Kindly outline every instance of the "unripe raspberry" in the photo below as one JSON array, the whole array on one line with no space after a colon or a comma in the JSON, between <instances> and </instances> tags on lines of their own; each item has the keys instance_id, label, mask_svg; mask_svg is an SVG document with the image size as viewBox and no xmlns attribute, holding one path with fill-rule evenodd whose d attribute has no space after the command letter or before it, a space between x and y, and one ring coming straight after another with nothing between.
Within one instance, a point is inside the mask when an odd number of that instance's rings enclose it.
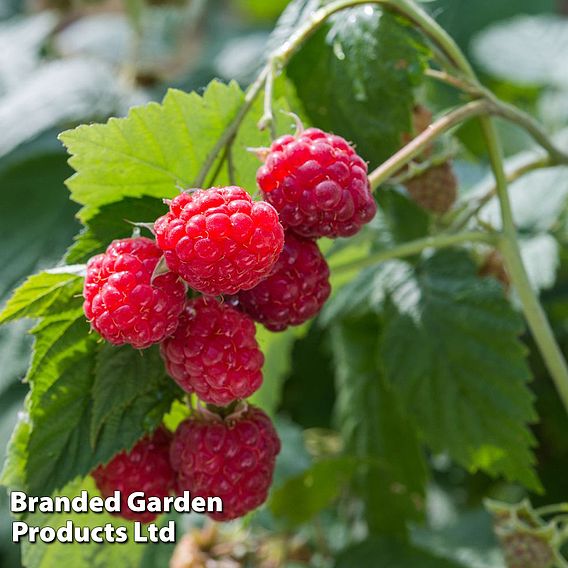
<instances>
[{"instance_id":1,"label":"unripe raspberry","mask_svg":"<svg viewBox=\"0 0 568 568\"><path fill-rule=\"evenodd\" d=\"M499 538L505 559L507 568L552 568L555 558L554 551L547 540L535 534L528 532L518 532L501 536Z\"/></svg>"},{"instance_id":2,"label":"unripe raspberry","mask_svg":"<svg viewBox=\"0 0 568 568\"><path fill-rule=\"evenodd\" d=\"M251 290L240 292L238 298L240 308L271 331L281 331L292 325L299 325L315 316L321 309L330 294L329 269L326 261L315 242L298 237L287 232L283 251L271 275Z\"/></svg>"},{"instance_id":3,"label":"unripe raspberry","mask_svg":"<svg viewBox=\"0 0 568 568\"><path fill-rule=\"evenodd\" d=\"M262 367L264 358L255 338L256 327L250 317L236 310L227 304L222 304L212 297L201 297L189 302L180 318L180 322L175 334L161 344L161 353L170 376L187 392L195 392L202 401L220 406L224 406L238 399L245 398L253 394L262 384Z\"/></svg>"},{"instance_id":4,"label":"unripe raspberry","mask_svg":"<svg viewBox=\"0 0 568 568\"><path fill-rule=\"evenodd\" d=\"M351 145L342 138L311 127L296 136L286 135L276 140L271 146L264 165L257 172L257 182L266 200L276 208L285 227L299 235L310 238L325 237L345 237L353 235L374 217L376 208L367 176L367 164L356 153Z\"/></svg>"},{"instance_id":5,"label":"unripe raspberry","mask_svg":"<svg viewBox=\"0 0 568 568\"><path fill-rule=\"evenodd\" d=\"M479 275L483 277L491 277L496 279L502 284L506 291L510 290L511 284L511 280L505 267L504 260L501 254L498 250L494 250L487 255L479 270Z\"/></svg>"},{"instance_id":6,"label":"unripe raspberry","mask_svg":"<svg viewBox=\"0 0 568 568\"><path fill-rule=\"evenodd\" d=\"M151 512L134 512L127 505L128 498L131 493L139 491L144 492L146 498L151 497L165 498L175 490L176 475L170 463L170 445L173 437L165 428L160 427L151 435L146 436L139 441L130 452L122 452L116 455L108 464L97 467L92 473L94 480L103 497L113 496L114 491L120 491L121 512L115 514L130 520L139 521L146 523L153 521L158 515Z\"/></svg>"},{"instance_id":7,"label":"unripe raspberry","mask_svg":"<svg viewBox=\"0 0 568 568\"><path fill-rule=\"evenodd\" d=\"M140 350L161 341L175 331L178 323L178 318L185 304L185 286L176 274L169 273L158 276L152 281L153 272L162 255L161 250L148 238L139 237L114 241L105 252L90 259L87 265L87 272L83 290L85 315L93 327L104 339L116 345L127 343Z\"/></svg>"},{"instance_id":8,"label":"unripe raspberry","mask_svg":"<svg viewBox=\"0 0 568 568\"><path fill-rule=\"evenodd\" d=\"M163 251L169 269L178 274L194 289L208 295L233 294L242 289L250 289L269 274L283 247L284 234L275 209L266 202L253 202L249 194L242 188L235 186L185 192L174 198L170 204L170 212L155 222L157 244Z\"/></svg>"},{"instance_id":9,"label":"unripe raspberry","mask_svg":"<svg viewBox=\"0 0 568 568\"><path fill-rule=\"evenodd\" d=\"M500 543L505 559L508 568L552 568L559 556L559 548L562 543L562 536L555 521L547 523L538 514L527 500L515 505L486 500L485 506L493 514L495 533Z\"/></svg>"},{"instance_id":10,"label":"unripe raspberry","mask_svg":"<svg viewBox=\"0 0 568 568\"><path fill-rule=\"evenodd\" d=\"M443 214L449 211L455 202L457 197L457 180L455 176L450 162L444 162L443 164L429 168L429 169L405 182L406 187L410 195L415 202L423 208L437 214Z\"/></svg>"},{"instance_id":11,"label":"unripe raspberry","mask_svg":"<svg viewBox=\"0 0 568 568\"><path fill-rule=\"evenodd\" d=\"M276 457L280 450L280 441L270 419L262 410L250 405L245 410L224 419L215 415L211 416L200 414L188 419L177 428L171 448L171 462L178 475L178 491L189 490L193 496L211 497L216 496L221 497L223 504L223 512L209 514L215 520L226 521L242 516L258 507L266 500L271 483Z\"/></svg>"}]
</instances>

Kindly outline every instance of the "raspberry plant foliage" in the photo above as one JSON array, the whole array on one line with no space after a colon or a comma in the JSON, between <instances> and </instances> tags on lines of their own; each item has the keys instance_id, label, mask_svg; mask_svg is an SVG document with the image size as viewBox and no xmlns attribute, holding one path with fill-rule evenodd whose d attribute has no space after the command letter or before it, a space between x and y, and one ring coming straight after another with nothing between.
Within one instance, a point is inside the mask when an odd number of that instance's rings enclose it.
<instances>
[{"instance_id":1,"label":"raspberry plant foliage","mask_svg":"<svg viewBox=\"0 0 568 568\"><path fill-rule=\"evenodd\" d=\"M132 230L126 219L148 226L169 210L162 200L175 200L181 189L240 186L256 199L256 173L262 165L251 148L266 148L279 135L294 136L293 120L281 111L295 111L305 122L347 138L372 168L367 180L377 202L377 217L349 241L323 242L335 291L317 322L275 333L258 326L257 339L265 357L263 386L249 398L274 417L293 366L293 344L315 325L329 348L335 365L334 433L341 441L327 465L324 460L287 472L287 481L274 472L277 486L269 503L272 514L293 526L306 522L343 494L344 486L370 536L359 550L380 548L387 563L390 554L443 566L447 563L402 542L409 537L409 523L423 520L430 468L428 453L444 453L464 470L506 479L536 493L544 489L535 469L535 440L529 426L537 420L522 335L524 318L564 404L568 408L568 374L565 362L528 277L513 214L499 138L491 115L501 116L525 128L545 150L534 153L522 171L568 163L568 158L531 118L487 92L452 39L412 0L297 0L290 5L272 39L272 51L256 79L245 92L235 83L212 82L202 94L170 90L162 102L133 108L126 117L76 128L60 134L75 172L67 183L84 227L60 267L33 275L15 292L0 315L0 324L26 317L38 320L31 332L36 342L26 380L31 388L11 443L1 482L34 495L73 494L92 485L90 474L165 424L172 432L183 422L207 412L224 416L232 410L196 406L168 375L157 344L140 353L128 345L115 346L99 341L85 319L81 298L87 259L104 251L114 239L130 237ZM434 217L396 188L398 178L415 158L427 172L433 142L474 116L480 119L496 184L488 191ZM439 115L429 127L408 142L417 90L427 73L472 99ZM516 305L497 282L479 275L475 261L499 248L515 293ZM28 566L53 566L45 548L29 546L24 555ZM499 223L479 222L479 213L496 194ZM92 553L97 561L121 563L123 552L104 547ZM284 497L289 486L307 505L295 512ZM235 292L198 286L188 294ZM381 548L385 535L396 535L398 544ZM87 554L72 546L79 566ZM142 552L132 552L129 562L138 566ZM444 54L442 69L433 54ZM44 517L40 522L51 525L58 520ZM208 401L231 405L234 400ZM54 545L52 560L62 548Z\"/></svg>"}]
</instances>

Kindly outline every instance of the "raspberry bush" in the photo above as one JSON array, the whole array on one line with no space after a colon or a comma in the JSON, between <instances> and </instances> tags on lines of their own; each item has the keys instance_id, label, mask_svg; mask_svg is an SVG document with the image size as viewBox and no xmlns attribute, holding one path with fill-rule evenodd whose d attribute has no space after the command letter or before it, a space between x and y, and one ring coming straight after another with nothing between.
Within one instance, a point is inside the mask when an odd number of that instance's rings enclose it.
<instances>
[{"instance_id":1,"label":"raspberry bush","mask_svg":"<svg viewBox=\"0 0 568 568\"><path fill-rule=\"evenodd\" d=\"M422 5L412 0L291 0L274 27L261 69L190 92L170 88L162 100L130 107L126 116L104 120L92 109L79 120L62 112L61 124L78 123L59 135L73 171L66 181L82 227L61 261L28 277L11 295L0 313L0 325L28 318L36 321L25 384L6 387L19 405L1 479L8 490L22 489L32 496L123 493L122 516L78 515L72 521L85 525L177 522L177 549L164 545L24 543L21 562L33 568L62 566L202 566L222 562L235 566L386 566L460 568L566 567L568 530L566 501L568 370L566 362L568 155L563 131L552 136L537 120L510 102L516 95L532 107L550 111L554 97L565 94L557 75L543 86L546 65L514 82L514 65L500 65L492 47L497 28L477 38L473 49L485 73L478 73L452 38ZM200 497L221 496L225 509L206 518L131 512L124 497L136 491L163 498L187 492ZM121 102L143 100L140 90L127 99L124 88L149 89L179 65L176 57L151 73L151 62L130 62L114 93ZM50 249L55 227L27 221L40 194L19 192L14 209L24 211L11 226ZM179 2L165 8L158 2L130 13L143 60L151 16L176 12L184 22ZM65 30L78 14L54 27L47 53L65 52ZM40 526L63 526L68 517L37 512L25 515L26 522ZM517 140L495 123L496 116L525 132ZM489 75L504 101L480 82ZM232 45L216 60L221 70L224 55L241 51ZM13 251L0 257L11 271ZM233 10L246 12L250 2L239 1ZM58 184L70 172L58 168Z\"/></svg>"}]
</instances>

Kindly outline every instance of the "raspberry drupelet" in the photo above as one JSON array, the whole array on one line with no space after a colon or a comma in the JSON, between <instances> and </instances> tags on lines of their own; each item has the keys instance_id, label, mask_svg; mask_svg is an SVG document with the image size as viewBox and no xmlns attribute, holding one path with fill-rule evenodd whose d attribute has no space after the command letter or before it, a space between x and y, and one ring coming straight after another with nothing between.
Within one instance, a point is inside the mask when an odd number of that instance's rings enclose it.
<instances>
[{"instance_id":1,"label":"raspberry drupelet","mask_svg":"<svg viewBox=\"0 0 568 568\"><path fill-rule=\"evenodd\" d=\"M169 203L170 211L155 222L155 229L158 246L164 251L165 260L170 270L180 275L193 289L208 295L233 294L242 289L250 289L269 274L283 247L284 233L275 209L266 202L253 202L249 194L241 187L233 186L183 192Z\"/></svg>"},{"instance_id":2,"label":"raspberry drupelet","mask_svg":"<svg viewBox=\"0 0 568 568\"><path fill-rule=\"evenodd\" d=\"M367 164L345 139L314 128L310 128L295 136L285 135L273 142L267 154L265 164L258 169L257 181L265 199L275 207L284 226L300 236L312 238L325 237L351 237L375 216L376 208L367 176Z\"/></svg>"},{"instance_id":3,"label":"raspberry drupelet","mask_svg":"<svg viewBox=\"0 0 568 568\"><path fill-rule=\"evenodd\" d=\"M127 343L140 350L160 341L174 332L178 324L178 318L185 304L185 286L177 274L169 273L158 276L152 280L154 270L162 255L161 251L152 240L143 237L115 240L105 252L90 259L87 265L87 271L83 290L85 315L95 330L106 340L113 344L118 345Z\"/></svg>"}]
</instances>

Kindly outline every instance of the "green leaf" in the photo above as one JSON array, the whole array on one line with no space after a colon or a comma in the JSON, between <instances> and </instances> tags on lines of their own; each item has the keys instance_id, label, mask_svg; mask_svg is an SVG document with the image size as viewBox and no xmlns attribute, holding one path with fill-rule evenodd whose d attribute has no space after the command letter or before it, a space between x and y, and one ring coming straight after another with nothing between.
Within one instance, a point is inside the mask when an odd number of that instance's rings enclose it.
<instances>
[{"instance_id":1,"label":"green leaf","mask_svg":"<svg viewBox=\"0 0 568 568\"><path fill-rule=\"evenodd\" d=\"M42 319L30 332L35 338L31 363L26 376L26 380L31 386L30 404L36 404L47 389L59 378L59 374L77 357L86 352L88 346L94 337L89 337L89 329L81 306L66 313Z\"/></svg>"},{"instance_id":2,"label":"green leaf","mask_svg":"<svg viewBox=\"0 0 568 568\"><path fill-rule=\"evenodd\" d=\"M269 504L271 512L276 516L286 520L289 524L298 525L309 521L334 501L339 495L342 487L354 473L356 466L356 462L353 458L345 457L326 459L316 463L300 475L290 478L280 487L273 492Z\"/></svg>"},{"instance_id":3,"label":"green leaf","mask_svg":"<svg viewBox=\"0 0 568 568\"><path fill-rule=\"evenodd\" d=\"M405 278L408 264L397 261L389 261L367 268L356 274L334 294L324 307L321 316L322 324L327 325L337 318L357 316L365 313L370 309L376 311L381 310L385 295L385 289L392 280L393 286ZM428 235L430 222L428 214L400 192L383 187L378 193L379 206L376 217L366 228L371 245L369 253L384 250L388 250L399 244L422 238ZM348 258L343 262L349 262Z\"/></svg>"},{"instance_id":4,"label":"green leaf","mask_svg":"<svg viewBox=\"0 0 568 568\"><path fill-rule=\"evenodd\" d=\"M327 337L316 320L310 327L306 336L296 341L290 354L291 361L290 370L284 384L282 400L280 411L285 413L295 422L305 428L330 428L335 400L334 369L328 346Z\"/></svg>"},{"instance_id":5,"label":"green leaf","mask_svg":"<svg viewBox=\"0 0 568 568\"><path fill-rule=\"evenodd\" d=\"M268 54L281 47L285 43L298 27L305 23L312 13L316 10L323 4L322 0L291 0L288 4L280 16L270 36L267 47Z\"/></svg>"},{"instance_id":6,"label":"green leaf","mask_svg":"<svg viewBox=\"0 0 568 568\"><path fill-rule=\"evenodd\" d=\"M360 154L374 166L385 160L401 146L401 133L410 131L410 114L414 98L413 90L421 81L427 56L427 51L410 25L392 14L370 7L357 7L334 15L310 38L292 59L287 69L288 76L293 82L309 116L315 125L343 136L355 143Z\"/></svg>"},{"instance_id":7,"label":"green leaf","mask_svg":"<svg viewBox=\"0 0 568 568\"><path fill-rule=\"evenodd\" d=\"M179 192L178 186L190 187L212 149L244 103L244 93L235 82L225 85L213 80L201 96L170 89L161 104L153 103L140 107L132 108L126 118L112 118L105 124L84 125L61 134L60 138L72 155L68 163L78 172L67 181L73 199L84 206L79 215L83 222L89 221L102 206L128 198L147 197L162 198L173 197ZM233 157L236 181L252 193L256 190L255 175L260 161L248 151L246 147L268 145L269 133L257 131L256 123L261 113L262 100L258 100L243 122L233 146ZM229 183L226 163L215 180L217 184ZM219 155L210 171L214 172L219 162ZM276 113L282 107L276 104ZM211 181L211 172L206 179Z\"/></svg>"},{"instance_id":8,"label":"green leaf","mask_svg":"<svg viewBox=\"0 0 568 568\"><path fill-rule=\"evenodd\" d=\"M112 118L105 124L84 125L61 134L60 138L72 155L69 163L78 173L67 181L72 199L85 206L81 213L81 220L88 220L100 206L128 197L152 196L157 198L172 197L177 193L176 184L189 187L214 144L243 102L243 93L235 82L227 86L213 81L201 97L194 93L188 94L175 90L169 90L162 104L153 103L131 109L127 118Z\"/></svg>"},{"instance_id":9,"label":"green leaf","mask_svg":"<svg viewBox=\"0 0 568 568\"><path fill-rule=\"evenodd\" d=\"M409 269L407 263L397 260L382 263L362 270L333 296L324 307L321 314L321 321L323 325L329 325L339 318L355 317L366 314L369 310L377 312L382 311L386 297L386 291L392 286L402 285L406 280Z\"/></svg>"},{"instance_id":10,"label":"green leaf","mask_svg":"<svg viewBox=\"0 0 568 568\"><path fill-rule=\"evenodd\" d=\"M31 427L29 440L26 444L25 484L31 494L49 494L76 478L87 474L98 464L106 462L119 451L131 448L146 432L154 430L179 394L179 390L173 381L165 376L163 365L156 347L140 352L128 347L99 346L96 335L92 333L79 307L74 311L43 319L32 331L35 337L34 355L28 376L31 388L27 403Z\"/></svg>"},{"instance_id":11,"label":"green leaf","mask_svg":"<svg viewBox=\"0 0 568 568\"><path fill-rule=\"evenodd\" d=\"M563 88L568 87L568 81L565 71L565 62L568 55L568 23L564 18L554 15L542 15L528 16L524 15L495 23L476 36L472 45L473 55L480 65L490 74L517 84L549 86Z\"/></svg>"},{"instance_id":12,"label":"green leaf","mask_svg":"<svg viewBox=\"0 0 568 568\"><path fill-rule=\"evenodd\" d=\"M381 350L387 376L414 417L427 442L437 452L447 451L457 462L472 472L481 470L493 476L502 475L511 481L518 481L534 491L541 488L533 467L535 460L532 450L535 440L527 425L536 418L533 406L533 397L527 385L530 375L525 356L525 349L518 337L523 328L521 319L506 300L501 286L491 279L477 279L475 265L464 251L441 251L423 261L405 283L391 289Z\"/></svg>"},{"instance_id":13,"label":"green leaf","mask_svg":"<svg viewBox=\"0 0 568 568\"><path fill-rule=\"evenodd\" d=\"M263 386L249 398L251 402L261 407L267 412L272 415L276 412L282 397L283 382L291 367L291 351L295 341L305 333L307 326L302 326L295 328L289 328L285 331L276 333L266 330L263 326L257 325L256 338L266 359L263 366Z\"/></svg>"},{"instance_id":14,"label":"green leaf","mask_svg":"<svg viewBox=\"0 0 568 568\"><path fill-rule=\"evenodd\" d=\"M0 477L0 483L11 490L26 490L25 471L27 456L27 446L31 429L29 417L27 413L21 413L15 426L7 448L6 457Z\"/></svg>"},{"instance_id":15,"label":"green leaf","mask_svg":"<svg viewBox=\"0 0 568 568\"><path fill-rule=\"evenodd\" d=\"M381 188L377 195L378 206L378 213L373 221L374 249L385 248L427 236L430 228L430 221L428 213L407 196L398 191L391 188Z\"/></svg>"},{"instance_id":16,"label":"green leaf","mask_svg":"<svg viewBox=\"0 0 568 568\"><path fill-rule=\"evenodd\" d=\"M0 282L0 304L3 309L10 294L30 274L38 272L46 266L53 266L63 254L77 228L74 217L75 207L68 199L68 194L61 182L70 172L63 152L24 160L28 152L38 152L37 145L26 145L25 151L3 160L0 173L0 264L3 273ZM17 381L24 375L29 358L31 343L26 335L30 322L11 322L0 328L0 391ZM33 203L33 207L23 206L22 196L25 196L25 203Z\"/></svg>"},{"instance_id":17,"label":"green leaf","mask_svg":"<svg viewBox=\"0 0 568 568\"><path fill-rule=\"evenodd\" d=\"M367 523L372 534L394 534L405 535L407 521L421 518L427 473L423 454L418 442L416 430L400 403L397 394L385 379L378 357L380 327L375 317L370 317L336 325L331 328L331 345L336 362L337 404L337 418L346 446L346 452L368 462L359 469L357 489L365 505Z\"/></svg>"},{"instance_id":18,"label":"green leaf","mask_svg":"<svg viewBox=\"0 0 568 568\"><path fill-rule=\"evenodd\" d=\"M348 548L339 555L335 564L335 568L351 568L355 566L359 568L408 568L412 567L429 568L463 568L463 564L459 564L443 559L425 551L400 542L395 539L381 538L372 538Z\"/></svg>"},{"instance_id":19,"label":"green leaf","mask_svg":"<svg viewBox=\"0 0 568 568\"><path fill-rule=\"evenodd\" d=\"M131 237L134 226L129 222L152 222L158 217L167 212L167 207L162 200L154 197L144 197L140 198L125 198L120 201L103 206L87 223L85 229L75 238L75 242L67 252L66 259L68 263L84 262L94 255L103 252L112 240Z\"/></svg>"},{"instance_id":20,"label":"green leaf","mask_svg":"<svg viewBox=\"0 0 568 568\"><path fill-rule=\"evenodd\" d=\"M69 357L61 356L56 366L56 379L42 392L36 393L32 390L30 409L30 417L32 425L28 447L28 457L26 465L26 476L29 492L34 495L45 495L63 487L70 481L81 475L85 475L97 462L88 444L89 436L89 414L91 403L90 391L93 382L96 348L96 336L88 334L88 326L85 322L83 337L69 347Z\"/></svg>"},{"instance_id":21,"label":"green leaf","mask_svg":"<svg viewBox=\"0 0 568 568\"><path fill-rule=\"evenodd\" d=\"M107 344L97 353L97 363L93 389L93 401L91 433L91 446L94 448L105 424L128 423L139 417L142 422L148 422L152 430L170 408L175 396L182 395L174 381L167 376L157 346L141 351L134 350L129 346L117 347Z\"/></svg>"},{"instance_id":22,"label":"green leaf","mask_svg":"<svg viewBox=\"0 0 568 568\"><path fill-rule=\"evenodd\" d=\"M275 416L273 421L281 441L281 450L276 463L274 475L273 487L278 487L284 483L288 479L299 475L310 467L312 460L305 447L303 432L301 428L286 417L282 416Z\"/></svg>"},{"instance_id":23,"label":"green leaf","mask_svg":"<svg viewBox=\"0 0 568 568\"><path fill-rule=\"evenodd\" d=\"M135 542L132 537L134 529L132 522L123 519L119 520L108 513L45 513L37 512L26 516L26 522L32 526L50 526L56 530L70 521L76 526L93 528L99 526L104 526L108 523L114 526L125 526L128 532L129 538L126 543L106 543L102 544L94 542L80 543L63 543L56 541L49 543L39 542L35 543L23 542L23 563L28 568L56 568L67 565L77 568L87 567L100 568L111 566L119 566L123 568L137 568L140 564L141 558L147 546ZM82 490L86 490L91 496L99 494L91 478L78 480L66 486L58 495L64 495L72 498L79 495Z\"/></svg>"},{"instance_id":24,"label":"green leaf","mask_svg":"<svg viewBox=\"0 0 568 568\"><path fill-rule=\"evenodd\" d=\"M52 315L68 309L69 303L77 294L81 294L83 285L83 278L77 274L61 272L54 273L42 272L27 279L25 283L16 290L4 309L0 314L0 324L27 317L34 318L46 315Z\"/></svg>"}]
</instances>

